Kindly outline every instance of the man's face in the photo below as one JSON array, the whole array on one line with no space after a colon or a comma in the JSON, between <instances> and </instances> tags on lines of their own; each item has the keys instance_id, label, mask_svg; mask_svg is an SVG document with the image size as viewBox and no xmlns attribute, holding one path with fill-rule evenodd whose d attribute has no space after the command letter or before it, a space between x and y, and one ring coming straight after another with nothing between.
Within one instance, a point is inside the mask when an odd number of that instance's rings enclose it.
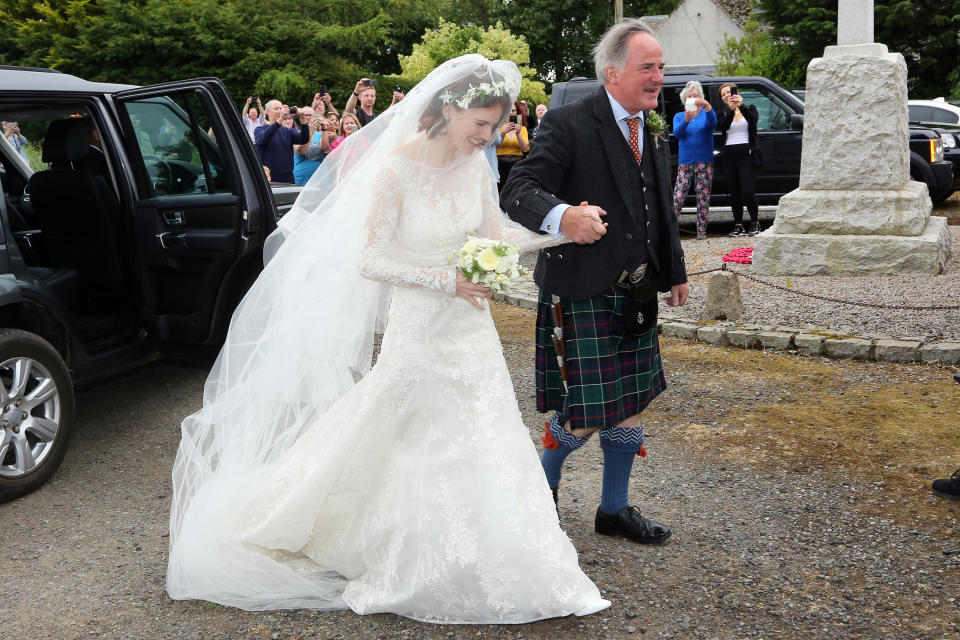
<instances>
[{"instance_id":1,"label":"man's face","mask_svg":"<svg viewBox=\"0 0 960 640\"><path fill-rule=\"evenodd\" d=\"M372 108L375 103L376 99L376 89L372 88L368 88L360 92L359 100L362 107L366 109Z\"/></svg>"},{"instance_id":2,"label":"man's face","mask_svg":"<svg viewBox=\"0 0 960 640\"><path fill-rule=\"evenodd\" d=\"M630 113L657 108L657 99L663 84L663 58L662 49L654 37L645 33L637 33L630 38L626 62L623 68L619 69L611 65L607 67L606 72L608 81L606 87L617 101Z\"/></svg>"},{"instance_id":3,"label":"man's face","mask_svg":"<svg viewBox=\"0 0 960 640\"><path fill-rule=\"evenodd\" d=\"M546 105L540 104L536 108L535 112L538 119L542 119L544 115L547 111Z\"/></svg>"},{"instance_id":4,"label":"man's face","mask_svg":"<svg viewBox=\"0 0 960 640\"><path fill-rule=\"evenodd\" d=\"M266 115L271 122L277 122L281 117L283 108L281 103L277 101L271 101L266 105L265 110Z\"/></svg>"}]
</instances>

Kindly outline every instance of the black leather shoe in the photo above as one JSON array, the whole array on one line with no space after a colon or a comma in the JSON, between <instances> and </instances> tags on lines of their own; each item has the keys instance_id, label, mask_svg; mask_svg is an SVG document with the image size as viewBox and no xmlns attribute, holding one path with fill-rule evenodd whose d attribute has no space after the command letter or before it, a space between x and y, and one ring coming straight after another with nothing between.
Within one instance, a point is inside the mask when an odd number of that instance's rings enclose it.
<instances>
[{"instance_id":1,"label":"black leather shoe","mask_svg":"<svg viewBox=\"0 0 960 640\"><path fill-rule=\"evenodd\" d=\"M633 541L646 544L663 542L671 536L671 530L663 524L644 518L637 506L627 506L614 515L608 515L598 508L595 519L595 530L597 534L621 536Z\"/></svg>"}]
</instances>

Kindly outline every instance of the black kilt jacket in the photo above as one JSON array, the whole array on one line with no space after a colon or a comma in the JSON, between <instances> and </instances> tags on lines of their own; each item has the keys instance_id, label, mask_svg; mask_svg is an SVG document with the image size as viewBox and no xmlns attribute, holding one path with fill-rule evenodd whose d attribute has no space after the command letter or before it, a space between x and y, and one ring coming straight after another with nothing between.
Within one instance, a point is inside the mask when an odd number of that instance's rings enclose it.
<instances>
[{"instance_id":1,"label":"black kilt jacket","mask_svg":"<svg viewBox=\"0 0 960 640\"><path fill-rule=\"evenodd\" d=\"M539 231L546 214L557 204L579 205L584 200L607 211L604 221L608 224L606 235L593 244L564 244L540 252L534 274L535 282L546 292L572 300L582 300L599 294L615 283L623 271L637 265L646 248L659 268L658 289L665 292L672 286L686 282L686 272L676 218L673 213L671 174L668 144L662 140L655 146L645 126L644 166L652 153L654 176L646 175L646 180L656 180L657 205L648 209L656 218L648 245L638 238L637 224L644 214L635 189L631 187L631 171L639 171L629 146L615 120L605 89L601 86L596 93L577 102L550 109L540 123L540 128L529 155L514 166L501 192L501 206L513 220L534 231Z\"/></svg>"}]
</instances>

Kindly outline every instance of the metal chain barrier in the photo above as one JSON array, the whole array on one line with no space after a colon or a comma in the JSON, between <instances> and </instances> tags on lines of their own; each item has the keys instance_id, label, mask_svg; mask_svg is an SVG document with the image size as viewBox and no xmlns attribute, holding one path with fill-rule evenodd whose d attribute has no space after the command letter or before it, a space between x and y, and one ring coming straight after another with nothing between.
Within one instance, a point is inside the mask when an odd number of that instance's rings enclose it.
<instances>
[{"instance_id":1,"label":"metal chain barrier","mask_svg":"<svg viewBox=\"0 0 960 640\"><path fill-rule=\"evenodd\" d=\"M833 303L881 309L900 310L925 311L960 310L960 305L930 306L891 305L885 304L850 301L799 291L762 280L754 276L729 268L728 263L723 263L722 267L687 274L688 277L702 275L718 271L728 271L756 283L793 294Z\"/></svg>"}]
</instances>

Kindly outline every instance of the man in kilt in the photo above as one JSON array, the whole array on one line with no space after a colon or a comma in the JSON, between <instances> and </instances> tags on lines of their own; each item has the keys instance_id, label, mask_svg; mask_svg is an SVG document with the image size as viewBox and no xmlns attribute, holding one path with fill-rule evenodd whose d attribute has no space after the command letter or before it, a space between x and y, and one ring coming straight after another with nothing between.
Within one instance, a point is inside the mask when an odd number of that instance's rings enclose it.
<instances>
[{"instance_id":1,"label":"man in kilt","mask_svg":"<svg viewBox=\"0 0 960 640\"><path fill-rule=\"evenodd\" d=\"M537 319L536 379L538 411L556 411L547 425L542 463L556 501L563 461L597 430L604 457L603 485L595 522L596 533L622 536L640 543L661 542L671 535L668 527L643 517L628 501L628 482L635 455L645 455L641 412L665 387L656 327L658 291L669 294L663 299L672 307L685 304L689 291L676 219L673 214L670 161L665 128L654 115L663 81L663 51L648 27L638 20L627 20L610 28L594 50L595 65L602 87L582 101L550 109L542 121L532 153L516 165L502 190L501 203L511 218L533 230L566 237L572 242L540 251L534 277L541 291Z\"/></svg>"}]
</instances>

